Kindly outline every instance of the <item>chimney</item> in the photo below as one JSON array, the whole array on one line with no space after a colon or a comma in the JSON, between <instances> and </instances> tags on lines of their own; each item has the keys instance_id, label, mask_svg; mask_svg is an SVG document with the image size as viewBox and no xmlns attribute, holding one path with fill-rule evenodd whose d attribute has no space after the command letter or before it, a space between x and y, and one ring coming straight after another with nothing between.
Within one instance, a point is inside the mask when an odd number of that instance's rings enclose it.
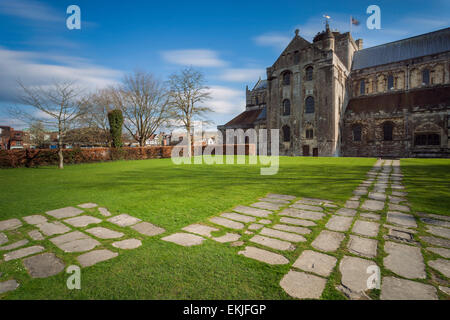
<instances>
[{"instance_id":1,"label":"chimney","mask_svg":"<svg viewBox=\"0 0 450 320\"><path fill-rule=\"evenodd\" d=\"M363 48L363 39L357 39L355 42L358 48L358 50L362 50Z\"/></svg>"}]
</instances>

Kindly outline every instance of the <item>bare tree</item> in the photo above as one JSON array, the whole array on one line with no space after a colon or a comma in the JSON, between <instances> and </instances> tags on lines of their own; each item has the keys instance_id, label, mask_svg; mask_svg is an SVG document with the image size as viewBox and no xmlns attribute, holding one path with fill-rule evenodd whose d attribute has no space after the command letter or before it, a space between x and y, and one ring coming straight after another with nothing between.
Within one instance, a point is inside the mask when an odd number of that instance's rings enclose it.
<instances>
[{"instance_id":1,"label":"bare tree","mask_svg":"<svg viewBox=\"0 0 450 320\"><path fill-rule=\"evenodd\" d=\"M84 112L82 106L83 103L81 99L82 91L73 81L55 81L51 84L47 86L28 87L19 81L19 85L23 90L23 94L18 98L23 105L33 107L35 110L34 114L17 107L12 110L19 118L30 121L40 121L48 128L53 128L57 130L58 134L58 146L59 168L63 169L64 165L63 150L64 139L67 132L78 118L82 116Z\"/></svg>"},{"instance_id":2,"label":"bare tree","mask_svg":"<svg viewBox=\"0 0 450 320\"><path fill-rule=\"evenodd\" d=\"M170 91L170 105L171 117L176 121L182 124L186 131L188 150L187 157L191 157L191 132L193 128L193 121L203 119L207 112L213 111L208 107L201 105L207 100L211 98L209 89L205 84L204 77L202 73L189 67L171 75L169 79Z\"/></svg>"},{"instance_id":3,"label":"bare tree","mask_svg":"<svg viewBox=\"0 0 450 320\"><path fill-rule=\"evenodd\" d=\"M38 120L39 121L32 121L29 128L30 138L31 142L38 148L43 148L45 144L46 129L45 126L42 121Z\"/></svg>"},{"instance_id":4,"label":"bare tree","mask_svg":"<svg viewBox=\"0 0 450 320\"><path fill-rule=\"evenodd\" d=\"M162 82L156 79L152 74L140 71L136 71L125 76L120 86L111 91L111 98L115 107L122 110L124 117L124 126L134 139L138 142L141 147L145 145L145 141L151 137L157 130L161 126L168 120L168 96Z\"/></svg>"}]
</instances>

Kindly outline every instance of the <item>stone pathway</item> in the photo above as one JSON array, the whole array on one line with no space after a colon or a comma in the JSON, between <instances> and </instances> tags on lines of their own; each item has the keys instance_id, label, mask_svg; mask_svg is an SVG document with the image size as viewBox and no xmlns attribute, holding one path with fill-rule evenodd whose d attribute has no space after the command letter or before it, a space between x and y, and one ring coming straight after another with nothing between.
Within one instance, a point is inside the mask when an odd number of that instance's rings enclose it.
<instances>
[{"instance_id":1,"label":"stone pathway","mask_svg":"<svg viewBox=\"0 0 450 320\"><path fill-rule=\"evenodd\" d=\"M116 257L125 250L131 250L142 246L142 240L146 237L158 235L165 232L164 229L127 214L112 215L106 208L100 208L94 203L86 203L74 207L70 207L49 211L44 215L37 214L24 217L20 219L12 219L0 221L0 254L3 258L4 263L20 260L31 278L46 278L63 272L68 263L64 261L66 254L73 255L81 267L88 267ZM0 279L0 295L13 290L19 287L19 283L13 279ZM234 236L226 235L216 241L234 241L238 239ZM17 239L17 234L23 238L12 242L10 239ZM141 235L141 240L135 237ZM133 234L134 237L126 237Z\"/></svg>"}]
</instances>

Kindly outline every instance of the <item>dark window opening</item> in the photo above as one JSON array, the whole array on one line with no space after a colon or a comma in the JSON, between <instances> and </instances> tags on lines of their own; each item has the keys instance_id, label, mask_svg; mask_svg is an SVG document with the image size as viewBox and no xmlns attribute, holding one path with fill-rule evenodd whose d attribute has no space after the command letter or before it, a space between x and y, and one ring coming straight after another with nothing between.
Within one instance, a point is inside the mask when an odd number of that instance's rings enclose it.
<instances>
[{"instance_id":1,"label":"dark window opening","mask_svg":"<svg viewBox=\"0 0 450 320\"><path fill-rule=\"evenodd\" d=\"M290 115L290 101L289 99L285 99L283 102L283 115L285 116Z\"/></svg>"},{"instance_id":2,"label":"dark window opening","mask_svg":"<svg viewBox=\"0 0 450 320\"><path fill-rule=\"evenodd\" d=\"M283 79L283 85L290 85L291 81L291 74L290 72L286 72L285 74L284 72Z\"/></svg>"},{"instance_id":3,"label":"dark window opening","mask_svg":"<svg viewBox=\"0 0 450 320\"><path fill-rule=\"evenodd\" d=\"M361 131L362 133L361 126L359 125L357 125L353 127L353 141L361 141Z\"/></svg>"},{"instance_id":4,"label":"dark window opening","mask_svg":"<svg viewBox=\"0 0 450 320\"><path fill-rule=\"evenodd\" d=\"M383 137L384 141L392 141L393 139L393 124L389 122L385 123L384 122L383 129Z\"/></svg>"},{"instance_id":5,"label":"dark window opening","mask_svg":"<svg viewBox=\"0 0 450 320\"><path fill-rule=\"evenodd\" d=\"M300 55L298 51L295 51L294 54L294 64L298 64L300 61Z\"/></svg>"},{"instance_id":6,"label":"dark window opening","mask_svg":"<svg viewBox=\"0 0 450 320\"><path fill-rule=\"evenodd\" d=\"M430 73L428 69L424 69L426 70L423 70L422 75L422 83L425 85L429 85L430 83Z\"/></svg>"},{"instance_id":7,"label":"dark window opening","mask_svg":"<svg viewBox=\"0 0 450 320\"><path fill-rule=\"evenodd\" d=\"M306 138L308 139L312 139L314 137L313 133L313 129L310 129L306 130Z\"/></svg>"},{"instance_id":8,"label":"dark window opening","mask_svg":"<svg viewBox=\"0 0 450 320\"><path fill-rule=\"evenodd\" d=\"M415 145L417 146L436 145L440 145L440 135L438 134L419 134L415 136Z\"/></svg>"},{"instance_id":9,"label":"dark window opening","mask_svg":"<svg viewBox=\"0 0 450 320\"><path fill-rule=\"evenodd\" d=\"M391 75L389 75L388 78L388 88L386 89L390 90L393 90L394 88L394 77Z\"/></svg>"},{"instance_id":10,"label":"dark window opening","mask_svg":"<svg viewBox=\"0 0 450 320\"><path fill-rule=\"evenodd\" d=\"M307 67L306 70L306 81L310 81L313 80L313 67L309 66L311 67Z\"/></svg>"},{"instance_id":11,"label":"dark window opening","mask_svg":"<svg viewBox=\"0 0 450 320\"><path fill-rule=\"evenodd\" d=\"M365 94L365 82L366 81L362 80L360 82L360 93L361 95Z\"/></svg>"},{"instance_id":12,"label":"dark window opening","mask_svg":"<svg viewBox=\"0 0 450 320\"><path fill-rule=\"evenodd\" d=\"M283 133L283 141L285 142L289 142L290 140L290 127L285 125L282 129Z\"/></svg>"},{"instance_id":13,"label":"dark window opening","mask_svg":"<svg viewBox=\"0 0 450 320\"><path fill-rule=\"evenodd\" d=\"M306 106L305 114L306 113L315 113L314 98L310 96L308 97L307 97L305 102Z\"/></svg>"}]
</instances>

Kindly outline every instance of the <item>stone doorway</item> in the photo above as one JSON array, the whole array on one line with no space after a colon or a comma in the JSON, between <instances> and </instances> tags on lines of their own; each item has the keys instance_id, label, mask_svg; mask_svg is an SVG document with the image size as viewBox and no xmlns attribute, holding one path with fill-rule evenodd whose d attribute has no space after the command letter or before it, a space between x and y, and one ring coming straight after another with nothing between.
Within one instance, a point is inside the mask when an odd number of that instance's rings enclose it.
<instances>
[{"instance_id":1,"label":"stone doorway","mask_svg":"<svg viewBox=\"0 0 450 320\"><path fill-rule=\"evenodd\" d=\"M310 151L309 145L303 145L303 156L309 156L310 154L309 149Z\"/></svg>"},{"instance_id":2,"label":"stone doorway","mask_svg":"<svg viewBox=\"0 0 450 320\"><path fill-rule=\"evenodd\" d=\"M313 148L313 155L314 157L318 157L318 148Z\"/></svg>"}]
</instances>

